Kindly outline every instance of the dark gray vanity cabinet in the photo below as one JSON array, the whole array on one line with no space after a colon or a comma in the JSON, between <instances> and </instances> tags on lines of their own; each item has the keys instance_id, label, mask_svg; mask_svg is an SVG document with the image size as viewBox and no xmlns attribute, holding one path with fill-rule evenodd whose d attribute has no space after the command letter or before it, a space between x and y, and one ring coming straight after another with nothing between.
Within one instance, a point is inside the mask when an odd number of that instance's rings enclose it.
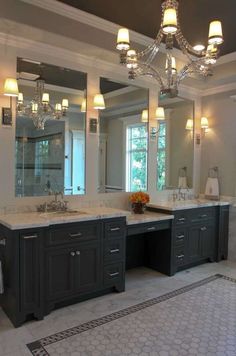
<instances>
[{"instance_id":1,"label":"dark gray vanity cabinet","mask_svg":"<svg viewBox=\"0 0 236 356\"><path fill-rule=\"evenodd\" d=\"M158 209L150 209L155 211L159 211L167 213L172 213L174 216L172 231L172 249L171 270L172 274L179 270L188 268L194 265L210 261L220 261L222 258L227 259L228 241L229 209L229 206L215 206L211 207L207 207L188 209L173 211L169 211Z\"/></svg>"},{"instance_id":2,"label":"dark gray vanity cabinet","mask_svg":"<svg viewBox=\"0 0 236 356\"><path fill-rule=\"evenodd\" d=\"M49 227L19 230L12 230L0 225L0 258L2 262L5 292L0 298L0 304L15 326L19 326L28 319L41 319L54 308L88 299L114 290L123 291L125 287L125 251L126 223L125 218L110 219L53 225Z\"/></svg>"}]
</instances>

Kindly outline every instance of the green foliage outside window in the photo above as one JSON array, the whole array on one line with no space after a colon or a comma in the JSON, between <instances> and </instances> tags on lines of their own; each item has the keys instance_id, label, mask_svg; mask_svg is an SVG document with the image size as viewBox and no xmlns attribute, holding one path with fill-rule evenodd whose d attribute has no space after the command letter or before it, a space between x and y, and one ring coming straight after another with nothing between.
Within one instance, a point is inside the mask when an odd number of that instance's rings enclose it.
<instances>
[{"instance_id":1,"label":"green foliage outside window","mask_svg":"<svg viewBox=\"0 0 236 356\"><path fill-rule=\"evenodd\" d=\"M162 190L165 188L166 182L166 124L165 122L161 122L159 131L157 147L158 147L157 156L157 190Z\"/></svg>"}]
</instances>

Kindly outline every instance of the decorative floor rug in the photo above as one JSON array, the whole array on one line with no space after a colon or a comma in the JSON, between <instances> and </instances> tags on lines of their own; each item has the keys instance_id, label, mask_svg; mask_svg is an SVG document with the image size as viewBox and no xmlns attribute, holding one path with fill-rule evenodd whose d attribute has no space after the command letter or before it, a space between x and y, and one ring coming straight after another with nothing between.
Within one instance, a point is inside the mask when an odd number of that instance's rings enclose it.
<instances>
[{"instance_id":1,"label":"decorative floor rug","mask_svg":"<svg viewBox=\"0 0 236 356\"><path fill-rule=\"evenodd\" d=\"M236 356L236 280L218 274L174 291L138 304L108 315L41 339L26 345L33 355L49 356L121 356L125 355L162 356Z\"/></svg>"}]
</instances>

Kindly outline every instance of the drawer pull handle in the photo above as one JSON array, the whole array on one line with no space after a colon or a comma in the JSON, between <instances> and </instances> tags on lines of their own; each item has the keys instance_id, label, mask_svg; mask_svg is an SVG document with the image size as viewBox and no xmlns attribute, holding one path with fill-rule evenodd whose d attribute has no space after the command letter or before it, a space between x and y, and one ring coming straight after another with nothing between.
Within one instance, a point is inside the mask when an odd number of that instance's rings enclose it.
<instances>
[{"instance_id":1,"label":"drawer pull handle","mask_svg":"<svg viewBox=\"0 0 236 356\"><path fill-rule=\"evenodd\" d=\"M113 232L121 230L120 229L120 227L114 227L116 228L111 228L110 231Z\"/></svg>"},{"instance_id":2,"label":"drawer pull handle","mask_svg":"<svg viewBox=\"0 0 236 356\"><path fill-rule=\"evenodd\" d=\"M2 239L0 239L0 245L5 246L6 246L6 239L4 238Z\"/></svg>"},{"instance_id":3,"label":"drawer pull handle","mask_svg":"<svg viewBox=\"0 0 236 356\"><path fill-rule=\"evenodd\" d=\"M154 227L150 227L146 229L149 231L153 231L157 228L153 226Z\"/></svg>"},{"instance_id":4,"label":"drawer pull handle","mask_svg":"<svg viewBox=\"0 0 236 356\"><path fill-rule=\"evenodd\" d=\"M75 256L75 252L71 252L70 254L73 258Z\"/></svg>"},{"instance_id":5,"label":"drawer pull handle","mask_svg":"<svg viewBox=\"0 0 236 356\"><path fill-rule=\"evenodd\" d=\"M178 220L179 222L183 222L187 219L183 218L179 218Z\"/></svg>"},{"instance_id":6,"label":"drawer pull handle","mask_svg":"<svg viewBox=\"0 0 236 356\"><path fill-rule=\"evenodd\" d=\"M121 251L118 249L114 249L110 250L110 252L111 254L118 253Z\"/></svg>"},{"instance_id":7,"label":"drawer pull handle","mask_svg":"<svg viewBox=\"0 0 236 356\"><path fill-rule=\"evenodd\" d=\"M200 215L200 218L207 218L209 216L206 214L202 214L204 215Z\"/></svg>"},{"instance_id":8,"label":"drawer pull handle","mask_svg":"<svg viewBox=\"0 0 236 356\"><path fill-rule=\"evenodd\" d=\"M26 236L23 236L23 239L27 240L28 239L35 239L39 236L35 235L30 235Z\"/></svg>"},{"instance_id":9,"label":"drawer pull handle","mask_svg":"<svg viewBox=\"0 0 236 356\"><path fill-rule=\"evenodd\" d=\"M111 277L115 277L119 275L119 272L115 272L113 273L109 273L110 278Z\"/></svg>"},{"instance_id":10,"label":"drawer pull handle","mask_svg":"<svg viewBox=\"0 0 236 356\"><path fill-rule=\"evenodd\" d=\"M71 233L68 235L72 238L81 237L82 235L82 233L73 233L75 234Z\"/></svg>"},{"instance_id":11,"label":"drawer pull handle","mask_svg":"<svg viewBox=\"0 0 236 356\"><path fill-rule=\"evenodd\" d=\"M177 239L183 239L185 236L186 235L177 235Z\"/></svg>"},{"instance_id":12,"label":"drawer pull handle","mask_svg":"<svg viewBox=\"0 0 236 356\"><path fill-rule=\"evenodd\" d=\"M79 256L80 255L80 251L76 251L76 255Z\"/></svg>"},{"instance_id":13,"label":"drawer pull handle","mask_svg":"<svg viewBox=\"0 0 236 356\"><path fill-rule=\"evenodd\" d=\"M180 255L175 256L179 259L180 259L184 258L184 254Z\"/></svg>"},{"instance_id":14,"label":"drawer pull handle","mask_svg":"<svg viewBox=\"0 0 236 356\"><path fill-rule=\"evenodd\" d=\"M202 231L206 231L208 229L206 227L202 227L201 230Z\"/></svg>"}]
</instances>

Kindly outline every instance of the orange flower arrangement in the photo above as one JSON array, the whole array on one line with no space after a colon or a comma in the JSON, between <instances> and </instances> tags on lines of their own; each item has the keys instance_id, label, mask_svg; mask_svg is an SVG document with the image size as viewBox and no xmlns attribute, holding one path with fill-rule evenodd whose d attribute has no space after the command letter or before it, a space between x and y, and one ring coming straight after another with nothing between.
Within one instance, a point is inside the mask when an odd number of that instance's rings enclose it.
<instances>
[{"instance_id":1,"label":"orange flower arrangement","mask_svg":"<svg viewBox=\"0 0 236 356\"><path fill-rule=\"evenodd\" d=\"M136 203L147 204L150 200L149 194L145 193L141 191L137 192L136 192L132 194L131 195L129 199L132 204Z\"/></svg>"}]
</instances>

